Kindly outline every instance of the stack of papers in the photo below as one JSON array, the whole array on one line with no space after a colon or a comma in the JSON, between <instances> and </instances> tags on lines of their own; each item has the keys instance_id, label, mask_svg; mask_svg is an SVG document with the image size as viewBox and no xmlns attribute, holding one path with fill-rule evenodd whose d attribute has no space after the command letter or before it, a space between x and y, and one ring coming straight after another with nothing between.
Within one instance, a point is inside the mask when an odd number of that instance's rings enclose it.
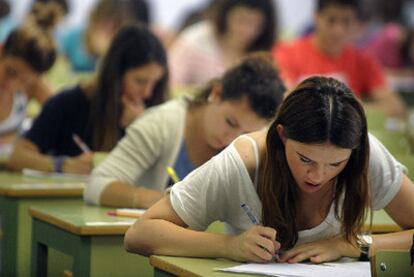
<instances>
[{"instance_id":1,"label":"stack of papers","mask_svg":"<svg viewBox=\"0 0 414 277\"><path fill-rule=\"evenodd\" d=\"M333 277L331 276L340 277L347 277L351 276L356 277L371 277L370 263L368 262L345 261L339 260L341 261L320 264L300 263L291 264L285 263L277 263L259 264L251 263L227 268L217 269L219 271L250 274L257 274L269 276L292 277Z\"/></svg>"}]
</instances>

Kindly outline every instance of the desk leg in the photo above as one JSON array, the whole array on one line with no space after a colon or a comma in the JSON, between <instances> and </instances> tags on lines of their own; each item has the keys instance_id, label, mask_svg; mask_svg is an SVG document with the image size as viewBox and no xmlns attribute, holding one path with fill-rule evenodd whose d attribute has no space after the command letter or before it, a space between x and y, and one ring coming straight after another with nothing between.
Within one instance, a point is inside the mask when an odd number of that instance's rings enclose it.
<instances>
[{"instance_id":1,"label":"desk leg","mask_svg":"<svg viewBox=\"0 0 414 277\"><path fill-rule=\"evenodd\" d=\"M154 268L154 277L169 277L176 276L172 274L157 268Z\"/></svg>"},{"instance_id":2,"label":"desk leg","mask_svg":"<svg viewBox=\"0 0 414 277\"><path fill-rule=\"evenodd\" d=\"M90 275L91 240L91 236L83 236L75 235L50 224L36 219L32 217L32 256L31 273L32 277L40 277L47 276L47 274L41 275L42 271L46 266L46 271L47 271L47 248L53 248L66 254L73 257L74 262L72 271L74 277L86 277Z\"/></svg>"},{"instance_id":3,"label":"desk leg","mask_svg":"<svg viewBox=\"0 0 414 277\"><path fill-rule=\"evenodd\" d=\"M17 228L18 214L18 204L16 200L9 198L1 196L0 199L0 220L3 238L0 244L1 245L0 252L1 257L0 264L0 276L10 276L12 277L17 276L17 236L18 232Z\"/></svg>"}]
</instances>

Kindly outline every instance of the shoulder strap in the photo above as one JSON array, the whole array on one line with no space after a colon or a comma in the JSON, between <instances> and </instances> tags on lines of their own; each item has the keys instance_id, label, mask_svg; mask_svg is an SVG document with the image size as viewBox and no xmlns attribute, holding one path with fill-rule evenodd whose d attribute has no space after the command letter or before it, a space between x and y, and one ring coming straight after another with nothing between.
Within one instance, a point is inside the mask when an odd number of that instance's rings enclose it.
<instances>
[{"instance_id":1,"label":"shoulder strap","mask_svg":"<svg viewBox=\"0 0 414 277\"><path fill-rule=\"evenodd\" d=\"M254 185L256 187L258 183L259 165L260 161L259 156L258 146L256 141L254 139L247 135L243 135L243 137L248 139L252 144L255 156L255 162L256 166L255 170Z\"/></svg>"}]
</instances>

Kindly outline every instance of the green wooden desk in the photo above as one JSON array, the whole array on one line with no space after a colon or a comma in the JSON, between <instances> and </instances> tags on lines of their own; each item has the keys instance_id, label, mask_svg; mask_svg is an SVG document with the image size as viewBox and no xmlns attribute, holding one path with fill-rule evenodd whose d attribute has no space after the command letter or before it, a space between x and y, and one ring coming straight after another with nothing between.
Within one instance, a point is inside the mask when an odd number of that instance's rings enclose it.
<instances>
[{"instance_id":1,"label":"green wooden desk","mask_svg":"<svg viewBox=\"0 0 414 277\"><path fill-rule=\"evenodd\" d=\"M73 261L72 271L74 277L89 276L153 276L153 271L147 258L125 252L123 245L123 236L127 229L136 219L131 218L107 216L108 208L97 207L84 204L56 204L47 206L43 205L32 206L29 210L32 217L32 258L31 269L32 277L37 276L41 277L46 276L48 257L48 250L52 248L72 257Z\"/></svg>"},{"instance_id":2,"label":"green wooden desk","mask_svg":"<svg viewBox=\"0 0 414 277\"><path fill-rule=\"evenodd\" d=\"M240 263L228 260L222 259L210 259L194 258L178 257L158 256L154 255L150 257L150 263L154 268L154 277L180 276L181 277L198 277L202 276L215 277L232 277L255 276L259 275L229 273L214 271L215 268L221 268L239 265Z\"/></svg>"},{"instance_id":3,"label":"green wooden desk","mask_svg":"<svg viewBox=\"0 0 414 277\"><path fill-rule=\"evenodd\" d=\"M408 251L389 250L387 251L379 251L376 255L371 261L371 271L373 277L379 277L414 276L411 273L410 256Z\"/></svg>"},{"instance_id":4,"label":"green wooden desk","mask_svg":"<svg viewBox=\"0 0 414 277\"><path fill-rule=\"evenodd\" d=\"M154 269L154 276L157 277L178 276L185 277L198 277L202 276L215 277L231 277L254 276L264 276L262 275L253 275L247 274L227 273L214 271L215 268L221 268L239 265L240 263L222 259L212 259L192 258L178 257L158 256L154 255L150 257L150 262ZM409 254L407 251L380 251L371 261L371 269L373 277L400 277L411 276L411 270Z\"/></svg>"},{"instance_id":5,"label":"green wooden desk","mask_svg":"<svg viewBox=\"0 0 414 277\"><path fill-rule=\"evenodd\" d=\"M29 275L30 267L30 249L31 229L30 218L27 211L29 206L35 204L42 203L47 205L53 203L60 202L76 202L80 203L84 185L78 181L68 180L62 180L25 177L19 174L0 172L0 232L2 235L0 242L1 255L0 266L1 276L18 276L25 277Z\"/></svg>"}]
</instances>

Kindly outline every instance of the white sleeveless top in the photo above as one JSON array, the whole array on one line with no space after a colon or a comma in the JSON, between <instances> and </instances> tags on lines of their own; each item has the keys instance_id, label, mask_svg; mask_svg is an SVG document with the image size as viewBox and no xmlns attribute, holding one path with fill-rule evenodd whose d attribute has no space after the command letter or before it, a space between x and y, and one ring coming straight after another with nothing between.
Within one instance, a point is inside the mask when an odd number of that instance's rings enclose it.
<instances>
[{"instance_id":1,"label":"white sleeveless top","mask_svg":"<svg viewBox=\"0 0 414 277\"><path fill-rule=\"evenodd\" d=\"M220 153L190 174L182 181L173 186L170 194L170 198L173 209L190 228L197 230L205 230L211 222L219 220L227 223L230 227L229 232L233 234L238 234L250 228L252 224L240 206L244 203L250 206L257 219L262 215L262 206L256 190L259 155L257 144L252 138L246 136L252 143L256 158L256 171L254 184L241 158L233 143ZM374 210L382 209L394 198L400 188L404 167L396 161L378 140L370 134L370 149L369 180L372 192L372 202ZM340 233L341 223L334 217L334 205L332 204L329 213L322 223L311 229L299 231L299 238L297 244L305 243L335 236Z\"/></svg>"}]
</instances>

